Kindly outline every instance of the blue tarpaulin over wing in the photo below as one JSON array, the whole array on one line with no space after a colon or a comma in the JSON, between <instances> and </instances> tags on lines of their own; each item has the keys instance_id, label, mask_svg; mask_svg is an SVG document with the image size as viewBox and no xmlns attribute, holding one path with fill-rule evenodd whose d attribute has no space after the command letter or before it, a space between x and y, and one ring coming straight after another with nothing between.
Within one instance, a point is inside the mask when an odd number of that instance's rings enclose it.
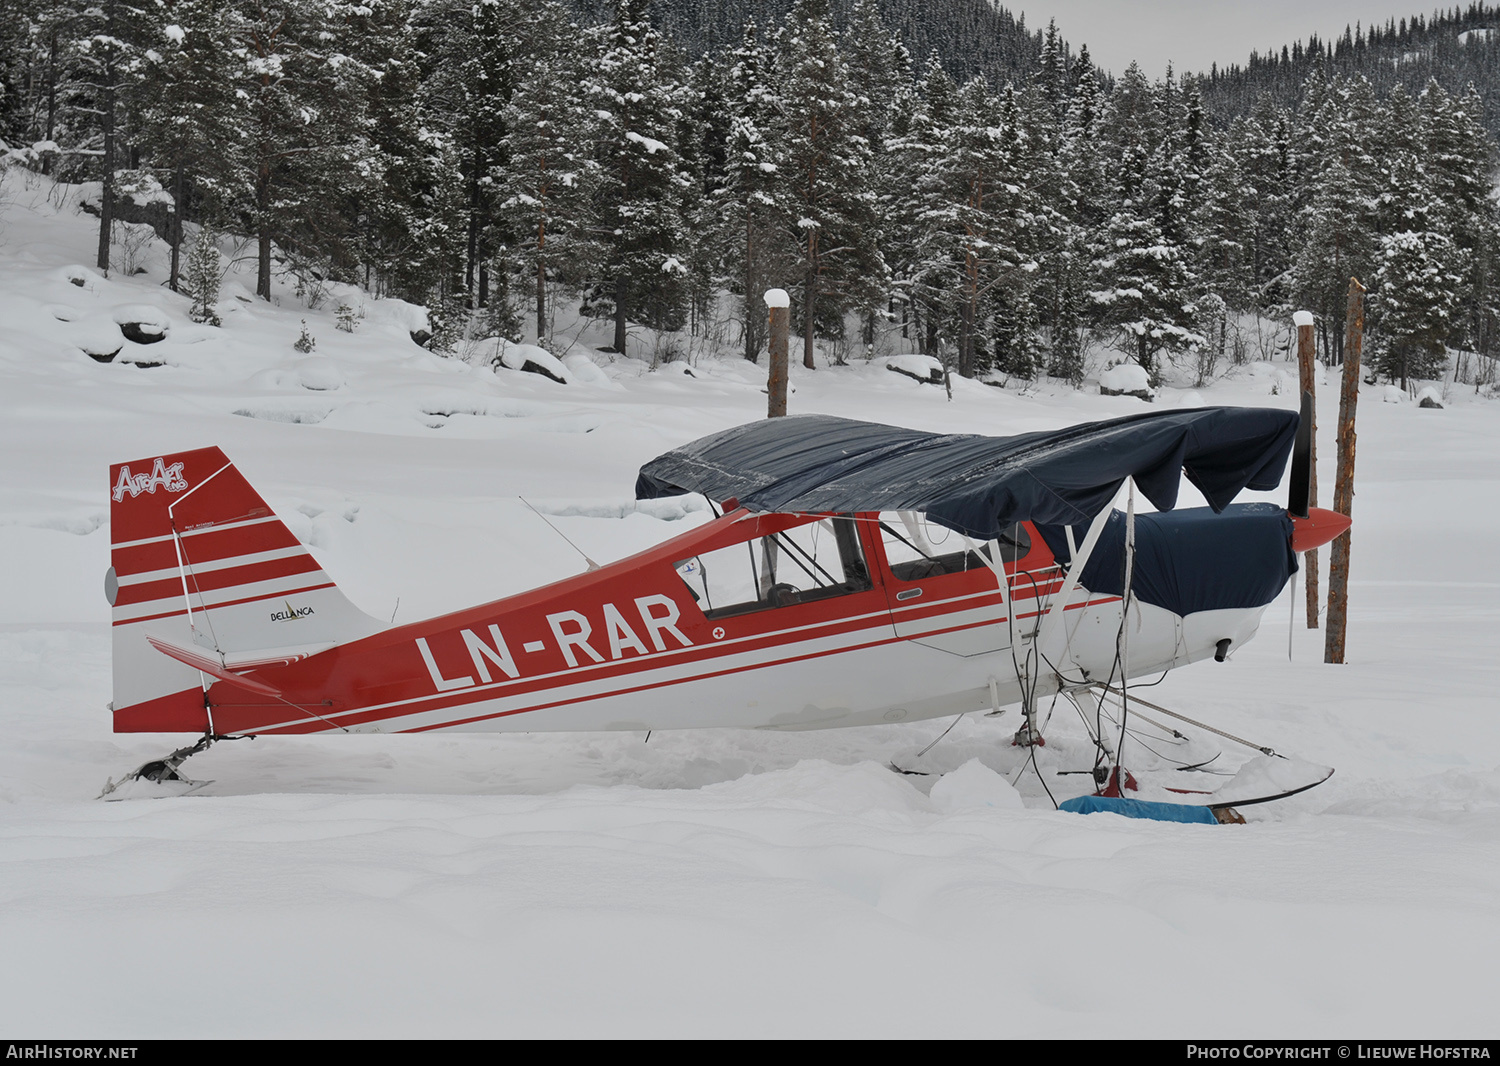
<instances>
[{"instance_id":1,"label":"blue tarpaulin over wing","mask_svg":"<svg viewBox=\"0 0 1500 1066\"><path fill-rule=\"evenodd\" d=\"M930 519L977 539L991 539L1012 523L1025 520L1072 525L1088 522L1110 503L1125 478L1132 477L1157 511L1169 511L1176 503L1180 477L1185 474L1218 512L1243 489L1269 490L1279 483L1299 420L1295 411L1220 407L1157 412L1009 437L930 433L822 415L768 419L713 434L660 456L641 468L635 492L640 500L697 491L718 502L733 498L752 511L813 513L900 510L924 511Z\"/></svg>"},{"instance_id":2,"label":"blue tarpaulin over wing","mask_svg":"<svg viewBox=\"0 0 1500 1066\"><path fill-rule=\"evenodd\" d=\"M1290 544L1292 524L1285 510L1271 503L1232 504L1219 515L1204 507L1136 516L1136 554L1131 586L1136 597L1184 616L1197 611L1264 606L1274 600L1298 566ZM1126 515L1116 510L1110 517L1080 576L1082 586L1096 593L1123 594ZM1062 527L1042 524L1037 528L1060 563L1066 566L1071 559ZM1075 542L1082 542L1085 529L1075 526Z\"/></svg>"}]
</instances>

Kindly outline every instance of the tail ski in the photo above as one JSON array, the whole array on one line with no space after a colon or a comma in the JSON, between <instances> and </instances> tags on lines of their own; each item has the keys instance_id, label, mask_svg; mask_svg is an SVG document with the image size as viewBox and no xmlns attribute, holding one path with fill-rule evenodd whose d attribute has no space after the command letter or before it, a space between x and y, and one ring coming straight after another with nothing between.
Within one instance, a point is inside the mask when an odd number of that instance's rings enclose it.
<instances>
[{"instance_id":1,"label":"tail ski","mask_svg":"<svg viewBox=\"0 0 1500 1066\"><path fill-rule=\"evenodd\" d=\"M264 696L277 694L274 684L252 675L255 671L290 663L380 630L384 624L353 607L310 554L217 447L112 465L110 470L112 559L105 586L113 611L113 711L115 732L211 732L204 692L215 678Z\"/></svg>"}]
</instances>

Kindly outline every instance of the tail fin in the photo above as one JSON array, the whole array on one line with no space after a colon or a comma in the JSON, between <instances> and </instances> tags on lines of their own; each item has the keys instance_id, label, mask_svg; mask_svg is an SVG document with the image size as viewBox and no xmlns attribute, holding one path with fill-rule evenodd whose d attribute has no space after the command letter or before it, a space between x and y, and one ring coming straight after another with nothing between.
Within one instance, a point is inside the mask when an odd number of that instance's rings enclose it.
<instances>
[{"instance_id":1,"label":"tail fin","mask_svg":"<svg viewBox=\"0 0 1500 1066\"><path fill-rule=\"evenodd\" d=\"M380 630L383 624L352 606L314 559L217 447L114 465L110 469L112 561L105 585L113 611L114 731L203 732L211 727L204 699L205 675L232 682L243 672L298 659ZM268 686L246 679L249 691L268 692Z\"/></svg>"}]
</instances>

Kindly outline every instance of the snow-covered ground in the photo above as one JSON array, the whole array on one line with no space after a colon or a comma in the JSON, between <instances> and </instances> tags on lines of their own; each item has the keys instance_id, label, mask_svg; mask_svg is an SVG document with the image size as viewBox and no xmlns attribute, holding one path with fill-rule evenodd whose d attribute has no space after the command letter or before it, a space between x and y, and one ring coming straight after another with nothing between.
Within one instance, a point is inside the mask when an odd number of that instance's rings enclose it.
<instances>
[{"instance_id":1,"label":"snow-covered ground","mask_svg":"<svg viewBox=\"0 0 1500 1066\"><path fill-rule=\"evenodd\" d=\"M190 323L186 300L165 290L160 248L141 250L142 275L92 272L94 220L74 214L58 190L10 175L0 230L0 934L0 1030L39 1036L962 1036L1495 1036L1493 946L1500 941L1500 584L1500 409L1457 391L1442 411L1363 395L1347 666L1322 665L1322 634L1296 621L1288 663L1288 596L1269 609L1260 637L1223 665L1205 663L1171 674L1149 698L1276 749L1338 768L1327 785L1277 804L1244 809L1249 825L1210 827L1061 814L1033 798L1022 808L997 774L1015 721L965 718L934 751L964 770L934 785L886 769L939 735L946 721L797 735L731 732L265 738L222 744L187 767L213 784L189 798L96 802L104 781L164 753L181 738L111 734L109 712L107 463L217 443L231 456L358 605L405 622L576 572L582 560L517 497L524 497L597 560L617 558L707 518L701 503L632 501L637 466L669 447L764 414L764 371L732 356L664 367L575 350L564 359L570 383L436 357L410 342L406 310L371 302L355 334L336 331L332 308L254 302L232 274L217 329ZM792 407L932 429L1011 433L1142 410L1141 400L1041 389L1028 396L955 379L953 397L874 364L793 372ZM1259 364L1192 394L1164 387L1157 401L1292 406L1288 367ZM168 336L98 364L79 347L118 337L117 318L164 316ZM1322 500L1331 496L1336 389L1331 377L1319 394ZM293 350L305 318L316 351Z\"/></svg>"}]
</instances>

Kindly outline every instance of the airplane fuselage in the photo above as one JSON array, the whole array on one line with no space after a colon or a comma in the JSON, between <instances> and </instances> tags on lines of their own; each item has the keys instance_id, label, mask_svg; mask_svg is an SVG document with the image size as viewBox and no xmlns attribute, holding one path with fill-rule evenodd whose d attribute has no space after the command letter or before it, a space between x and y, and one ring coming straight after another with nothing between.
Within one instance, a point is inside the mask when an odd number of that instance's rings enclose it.
<instances>
[{"instance_id":1,"label":"airplane fuselage","mask_svg":"<svg viewBox=\"0 0 1500 1066\"><path fill-rule=\"evenodd\" d=\"M1023 678L1042 696L1065 686L1120 678L1117 649L1122 601L1116 596L1075 592L1063 614L1063 647L1045 663L1034 653L1039 622L1062 585L1063 571L1030 525L1004 567L1010 589L1003 597L993 569L965 553L949 553L946 566L923 560L894 565L888 555L893 533L875 514L824 518L736 511L638 555L530 592L356 639L292 663L243 673L275 693L249 691L232 680L216 680L204 693L216 733L628 730L717 727L810 729L924 719L1011 704L1021 700ZM1254 633L1264 608L1208 611L1182 618L1152 604L1134 603L1129 622L1129 676L1140 676L1211 656L1226 636L1237 646ZM744 552L749 573L737 594L710 586ZM285 631L294 630L308 604L291 595L272 602ZM801 582L767 580L775 565ZM823 538L824 561L818 561L808 530ZM121 724L134 729L162 728L147 718ZM790 538L796 534L813 547L800 549Z\"/></svg>"}]
</instances>

